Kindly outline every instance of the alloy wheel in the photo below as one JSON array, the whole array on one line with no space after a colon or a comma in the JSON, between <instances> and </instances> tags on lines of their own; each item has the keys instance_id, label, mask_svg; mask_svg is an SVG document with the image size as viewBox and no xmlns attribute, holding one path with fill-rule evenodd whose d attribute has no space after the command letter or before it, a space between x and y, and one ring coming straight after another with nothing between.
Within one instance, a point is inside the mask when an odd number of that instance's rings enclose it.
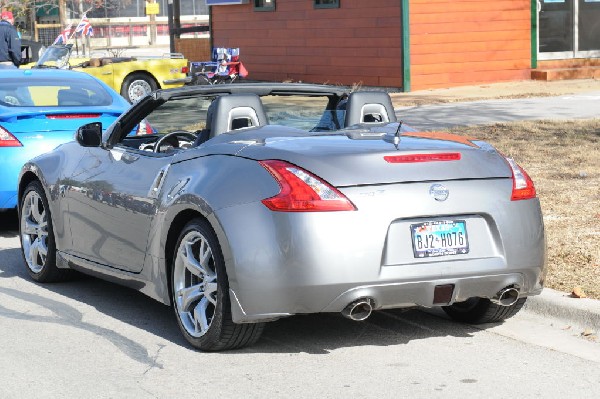
<instances>
[{"instance_id":1,"label":"alloy wheel","mask_svg":"<svg viewBox=\"0 0 600 399\"><path fill-rule=\"evenodd\" d=\"M41 196L35 191L29 191L23 202L23 208L21 214L21 231L23 251L27 265L33 273L40 273L46 265L48 254L48 224L47 213Z\"/></svg>"},{"instance_id":2,"label":"alloy wheel","mask_svg":"<svg viewBox=\"0 0 600 399\"><path fill-rule=\"evenodd\" d=\"M173 279L174 300L177 313L183 327L190 336L198 338L204 335L209 329L214 316L217 305L217 274L212 250L206 238L199 231L193 230L187 233L180 242L174 264Z\"/></svg>"}]
</instances>

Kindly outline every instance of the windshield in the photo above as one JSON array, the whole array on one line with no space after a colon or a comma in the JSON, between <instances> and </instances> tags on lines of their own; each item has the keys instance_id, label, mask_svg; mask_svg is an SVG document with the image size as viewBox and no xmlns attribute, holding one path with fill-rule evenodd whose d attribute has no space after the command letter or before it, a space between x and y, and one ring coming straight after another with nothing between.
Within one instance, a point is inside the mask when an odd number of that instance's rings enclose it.
<instances>
[{"instance_id":1,"label":"windshield","mask_svg":"<svg viewBox=\"0 0 600 399\"><path fill-rule=\"evenodd\" d=\"M34 68L64 68L68 67L68 63L72 45L54 45L47 48L40 58L36 64Z\"/></svg>"},{"instance_id":2,"label":"windshield","mask_svg":"<svg viewBox=\"0 0 600 399\"><path fill-rule=\"evenodd\" d=\"M58 107L81 106L105 106L113 104L113 98L103 86L93 79L63 79L44 77L31 76L20 80L0 78L0 105L10 107L44 107L53 106Z\"/></svg>"}]
</instances>

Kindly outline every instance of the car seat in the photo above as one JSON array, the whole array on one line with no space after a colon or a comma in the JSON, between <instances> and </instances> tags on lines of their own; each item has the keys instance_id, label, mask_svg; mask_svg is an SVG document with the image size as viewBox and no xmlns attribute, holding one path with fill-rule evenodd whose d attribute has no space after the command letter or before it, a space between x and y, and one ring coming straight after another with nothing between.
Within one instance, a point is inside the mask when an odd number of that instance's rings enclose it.
<instances>
[{"instance_id":1,"label":"car seat","mask_svg":"<svg viewBox=\"0 0 600 399\"><path fill-rule=\"evenodd\" d=\"M389 94L385 92L369 91L363 91L359 92L354 92L349 95L345 107L346 114L345 117L345 127L357 124L368 123L384 123L397 121L393 106Z\"/></svg>"},{"instance_id":2,"label":"car seat","mask_svg":"<svg viewBox=\"0 0 600 399\"><path fill-rule=\"evenodd\" d=\"M70 89L62 89L58 91L57 100L58 106L71 106L90 105L90 97L87 91L83 89L79 88L72 88Z\"/></svg>"},{"instance_id":3,"label":"car seat","mask_svg":"<svg viewBox=\"0 0 600 399\"><path fill-rule=\"evenodd\" d=\"M268 120L261 101L258 95L254 94L234 94L219 96L212 102L207 111L206 128L199 132L195 145L199 145L205 141L220 134L246 128L263 126L268 124Z\"/></svg>"}]
</instances>

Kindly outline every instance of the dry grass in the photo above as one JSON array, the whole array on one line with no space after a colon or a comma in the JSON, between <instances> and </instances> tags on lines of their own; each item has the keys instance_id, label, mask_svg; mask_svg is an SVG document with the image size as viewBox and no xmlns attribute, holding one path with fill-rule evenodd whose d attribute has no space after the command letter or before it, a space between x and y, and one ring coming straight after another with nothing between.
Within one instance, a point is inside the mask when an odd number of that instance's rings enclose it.
<instances>
[{"instance_id":1,"label":"dry grass","mask_svg":"<svg viewBox=\"0 0 600 399\"><path fill-rule=\"evenodd\" d=\"M581 286L588 297L600 299L600 119L588 121L548 121L501 123L492 125L453 129L453 133L469 135L488 141L505 154L513 158L528 171L535 183L542 206L546 230L548 250L548 274L545 286L570 293L575 286Z\"/></svg>"}]
</instances>

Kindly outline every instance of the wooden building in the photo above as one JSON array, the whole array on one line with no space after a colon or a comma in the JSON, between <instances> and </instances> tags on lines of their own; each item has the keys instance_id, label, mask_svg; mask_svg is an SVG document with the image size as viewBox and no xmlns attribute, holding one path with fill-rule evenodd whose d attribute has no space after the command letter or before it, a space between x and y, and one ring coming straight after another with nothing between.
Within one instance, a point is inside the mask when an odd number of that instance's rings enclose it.
<instances>
[{"instance_id":1,"label":"wooden building","mask_svg":"<svg viewBox=\"0 0 600 399\"><path fill-rule=\"evenodd\" d=\"M572 59L578 59L578 47L591 48L584 53L588 66L595 67L594 57L600 56L600 35L586 35L595 28L595 21L600 21L600 0L301 0L205 0L210 6L213 47L240 47L243 61L255 80L282 80L351 85L355 84L399 88L405 91L505 81L529 79L538 72L538 60L552 67L551 59L569 59L569 66L575 65ZM596 17L581 30L582 17L591 15ZM572 24L570 34L560 31L565 24ZM581 38L588 38L588 42L582 45ZM564 14L568 7L572 14ZM564 69L564 62L557 66ZM581 31L574 34L573 29Z\"/></svg>"}]
</instances>

